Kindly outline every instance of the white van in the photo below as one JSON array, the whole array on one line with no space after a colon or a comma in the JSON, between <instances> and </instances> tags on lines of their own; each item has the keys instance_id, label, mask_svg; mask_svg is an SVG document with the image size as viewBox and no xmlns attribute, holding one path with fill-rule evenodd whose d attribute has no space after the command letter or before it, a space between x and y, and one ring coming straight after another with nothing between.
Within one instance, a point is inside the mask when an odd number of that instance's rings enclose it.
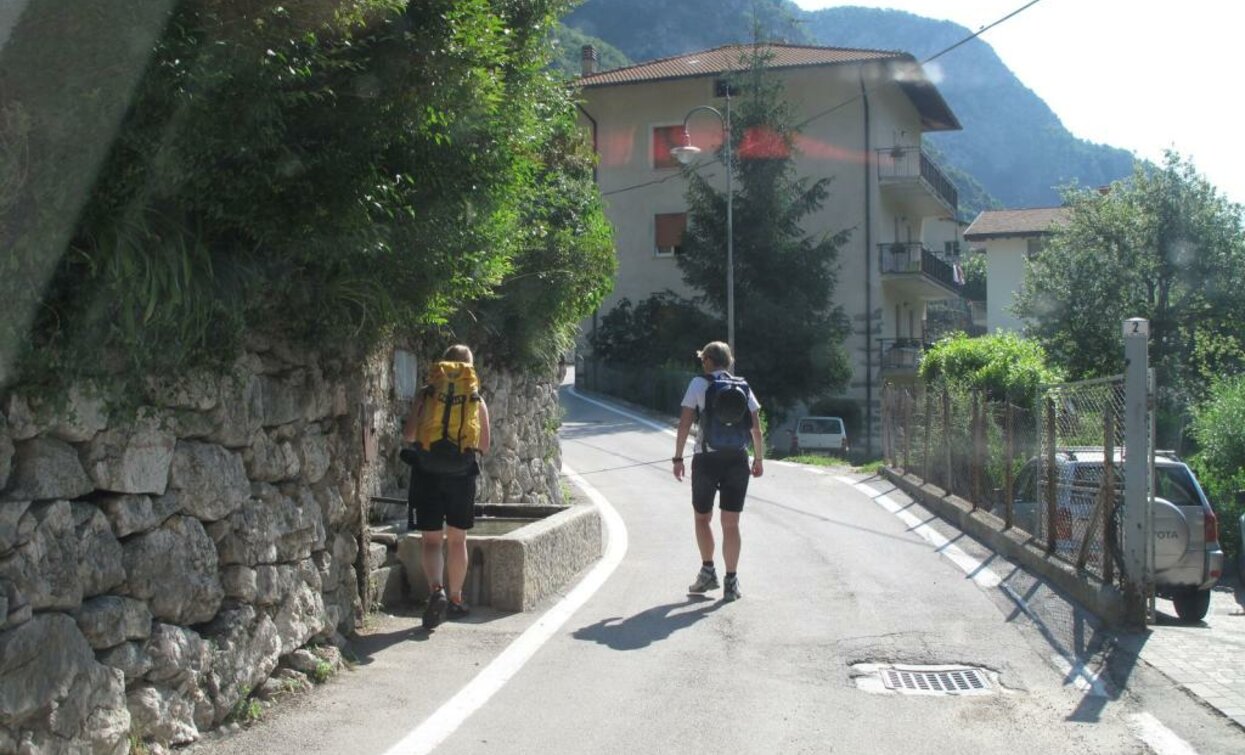
<instances>
[{"instance_id":1,"label":"white van","mask_svg":"<svg viewBox=\"0 0 1245 755\"><path fill-rule=\"evenodd\" d=\"M796 453L809 451L842 453L846 454L849 450L849 442L844 422L840 417L824 417L810 416L800 418L797 422L792 441L792 451Z\"/></svg>"}]
</instances>

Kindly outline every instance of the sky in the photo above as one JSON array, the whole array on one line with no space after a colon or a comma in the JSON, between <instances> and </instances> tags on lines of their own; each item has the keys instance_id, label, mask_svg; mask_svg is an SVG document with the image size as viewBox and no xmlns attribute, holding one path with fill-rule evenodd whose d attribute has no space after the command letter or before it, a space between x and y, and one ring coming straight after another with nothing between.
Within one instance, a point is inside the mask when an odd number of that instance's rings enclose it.
<instances>
[{"instance_id":1,"label":"sky","mask_svg":"<svg viewBox=\"0 0 1245 755\"><path fill-rule=\"evenodd\" d=\"M1160 160L1165 149L1172 147L1194 163L1196 169L1233 202L1245 204L1245 124L1239 79L1245 71L1245 49L1241 36L1245 26L1245 3L1240 0L1182 0L1176 3L1153 0L1042 0L981 36L1018 78L1048 104L1071 133L1080 138L1129 150L1141 158ZM832 0L792 0L806 10L846 5L896 9L930 18L949 20L975 31L1024 6L1030 0L898 0L839 2Z\"/></svg>"}]
</instances>

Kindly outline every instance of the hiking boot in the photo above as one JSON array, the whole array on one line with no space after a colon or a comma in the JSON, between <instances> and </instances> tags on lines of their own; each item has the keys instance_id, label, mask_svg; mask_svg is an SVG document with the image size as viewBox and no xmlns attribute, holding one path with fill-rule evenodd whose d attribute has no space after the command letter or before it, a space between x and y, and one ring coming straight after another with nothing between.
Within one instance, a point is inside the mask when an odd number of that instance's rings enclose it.
<instances>
[{"instance_id":1,"label":"hiking boot","mask_svg":"<svg viewBox=\"0 0 1245 755\"><path fill-rule=\"evenodd\" d=\"M716 589L720 586L715 570L708 568L702 566L694 582L688 588L688 592L697 594Z\"/></svg>"},{"instance_id":2,"label":"hiking boot","mask_svg":"<svg viewBox=\"0 0 1245 755\"><path fill-rule=\"evenodd\" d=\"M443 589L437 589L429 596L425 610L422 617L422 625L425 630L432 630L446 620L448 599Z\"/></svg>"},{"instance_id":3,"label":"hiking boot","mask_svg":"<svg viewBox=\"0 0 1245 755\"><path fill-rule=\"evenodd\" d=\"M467 617L471 611L470 606L463 601L455 602L451 601L448 603L447 614L449 619L461 619Z\"/></svg>"},{"instance_id":4,"label":"hiking boot","mask_svg":"<svg viewBox=\"0 0 1245 755\"><path fill-rule=\"evenodd\" d=\"M738 578L733 576L725 578L723 596L723 600L728 602L736 600L742 597L739 587Z\"/></svg>"}]
</instances>

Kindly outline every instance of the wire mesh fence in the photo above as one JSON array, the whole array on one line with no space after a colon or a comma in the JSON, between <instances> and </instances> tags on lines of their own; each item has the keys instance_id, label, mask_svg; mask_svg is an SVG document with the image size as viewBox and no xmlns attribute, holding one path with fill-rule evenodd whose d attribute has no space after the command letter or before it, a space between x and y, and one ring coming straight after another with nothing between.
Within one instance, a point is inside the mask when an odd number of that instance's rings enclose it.
<instances>
[{"instance_id":1,"label":"wire mesh fence","mask_svg":"<svg viewBox=\"0 0 1245 755\"><path fill-rule=\"evenodd\" d=\"M1050 553L1111 583L1118 579L1117 518L1123 498L1122 450L1124 433L1124 379L1114 378L1041 387L1033 407L988 400L982 392L941 387L887 385L883 392L882 446L885 460L889 464L999 517L1005 527L1025 531Z\"/></svg>"}]
</instances>

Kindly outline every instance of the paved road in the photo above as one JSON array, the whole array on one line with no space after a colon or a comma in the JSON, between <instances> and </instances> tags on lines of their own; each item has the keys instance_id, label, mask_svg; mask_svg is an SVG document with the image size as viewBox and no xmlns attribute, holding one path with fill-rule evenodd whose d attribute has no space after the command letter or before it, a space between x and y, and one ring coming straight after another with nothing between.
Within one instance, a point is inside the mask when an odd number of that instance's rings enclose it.
<instances>
[{"instance_id":1,"label":"paved road","mask_svg":"<svg viewBox=\"0 0 1245 755\"><path fill-rule=\"evenodd\" d=\"M447 626L429 638L412 630L410 617L384 618L362 647L361 666L249 731L195 748L203 752L383 752L438 740L444 753L721 752L969 752L1212 753L1245 751L1245 734L1231 722L1201 705L1119 646L1049 588L962 537L877 479L774 462L753 486L743 518L742 600L729 604L685 594L699 562L692 537L689 484L673 481L667 460L674 444L668 432L564 392L568 414L562 430L564 459L616 512L625 534L626 554L617 553L622 530L613 530L617 568L593 571L601 585L568 615L565 604L551 603L553 614L501 615L483 612L470 624ZM878 694L885 686L865 672L882 664L965 666L980 670L991 686L986 694L953 696ZM498 669L496 658L521 660Z\"/></svg>"}]
</instances>

